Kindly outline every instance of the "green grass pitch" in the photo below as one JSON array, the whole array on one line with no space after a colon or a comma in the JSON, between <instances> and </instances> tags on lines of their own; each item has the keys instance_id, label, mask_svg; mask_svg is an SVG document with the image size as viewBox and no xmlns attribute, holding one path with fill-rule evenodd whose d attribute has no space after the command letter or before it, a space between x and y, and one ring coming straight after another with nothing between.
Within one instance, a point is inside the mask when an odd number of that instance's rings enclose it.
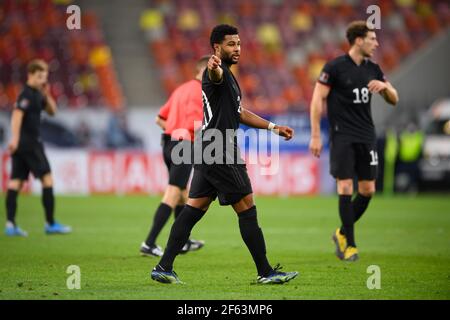
<instances>
[{"instance_id":1,"label":"green grass pitch","mask_svg":"<svg viewBox=\"0 0 450 320\"><path fill-rule=\"evenodd\" d=\"M214 203L205 217L193 230L192 237L207 241L203 250L178 257L174 268L186 285L164 285L151 280L148 273L158 259L139 256L138 248L147 233L160 197L131 196L57 197L57 219L74 227L74 233L66 236L45 236L43 230L43 215L39 197L23 196L19 198L18 223L30 234L28 238L9 238L0 234L0 299L450 299L450 201L448 196L432 196L385 198L377 196L356 228L356 237L361 259L355 263L340 262L333 254L334 248L330 239L333 230L338 226L337 197L256 198L260 223L265 234L269 259L272 264L281 263L285 270L298 270L301 276L287 284L280 286L264 286L252 284L257 274L250 256L240 237L237 219L230 207L221 207ZM68 265L79 265L81 272L81 290L69 290L66 285ZM381 289L368 290L366 283L369 275L367 267L375 264L381 269ZM160 245L165 245L170 227L168 223L158 240Z\"/></svg>"}]
</instances>

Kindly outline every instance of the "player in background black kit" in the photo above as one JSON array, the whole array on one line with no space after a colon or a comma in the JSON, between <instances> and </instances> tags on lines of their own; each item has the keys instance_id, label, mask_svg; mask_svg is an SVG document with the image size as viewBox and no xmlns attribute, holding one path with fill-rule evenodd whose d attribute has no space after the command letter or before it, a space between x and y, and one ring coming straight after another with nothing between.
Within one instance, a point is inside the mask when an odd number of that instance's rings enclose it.
<instances>
[{"instance_id":1,"label":"player in background black kit","mask_svg":"<svg viewBox=\"0 0 450 320\"><path fill-rule=\"evenodd\" d=\"M187 204L173 224L165 252L159 263L151 272L152 279L164 283L181 283L173 268L173 263L176 256L187 240L194 225L203 217L212 201L218 196L221 205L231 205L238 216L241 235L251 254L256 265L258 274L257 283L284 283L296 277L298 272L281 272L279 266L272 268L267 259L264 237L257 220L257 212L254 204L252 190L245 163L238 164L235 160L238 156L238 148L236 138L223 141L223 153L218 161L208 164L205 158L200 165L196 161ZM243 123L251 127L272 130L287 140L291 139L294 131L288 127L276 125L262 118L241 107L241 94L239 86L230 69L231 65L238 63L240 55L240 41L237 28L227 25L218 25L211 32L210 43L215 53L210 59L202 81L203 109L204 113L202 135L202 147L206 152L208 137L214 129L224 137L227 129L233 132L239 127L239 123ZM197 149L193 157L198 156Z\"/></svg>"},{"instance_id":2,"label":"player in background black kit","mask_svg":"<svg viewBox=\"0 0 450 320\"><path fill-rule=\"evenodd\" d=\"M12 168L6 198L6 209L7 217L5 234L9 236L27 236L27 233L17 226L15 219L16 215L18 193L31 172L35 178L40 179L43 188L42 195L42 202L46 218L45 233L50 234L63 234L71 232L71 228L54 221L54 209L55 203L53 191L53 183L50 166L44 151L40 135L41 111L45 110L50 115L54 115L57 110L56 104L50 93L49 85L47 84L48 72L48 65L43 60L32 60L28 66L27 82L22 92L19 96L12 112L11 125L11 139L8 148L11 155Z\"/></svg>"},{"instance_id":3,"label":"player in background black kit","mask_svg":"<svg viewBox=\"0 0 450 320\"><path fill-rule=\"evenodd\" d=\"M342 226L335 231L332 238L336 246L336 254L341 260L354 261L358 259L358 251L356 247L354 232L354 224L364 213L375 191L375 184L378 160L376 146L376 135L371 113L371 100L372 94L379 93L389 104L396 105L398 101L398 93L385 78L378 64L369 60L378 46L375 31L367 26L365 21L354 21L348 27L346 35L351 47L348 53L329 62L324 66L314 90L311 106L311 131L310 150L314 156L319 157L322 147L320 132L320 118L326 101L330 126L330 170L332 175L337 181L337 190L339 197L339 210ZM358 182L358 192L352 201L353 189L353 180L356 175Z\"/></svg>"}]
</instances>

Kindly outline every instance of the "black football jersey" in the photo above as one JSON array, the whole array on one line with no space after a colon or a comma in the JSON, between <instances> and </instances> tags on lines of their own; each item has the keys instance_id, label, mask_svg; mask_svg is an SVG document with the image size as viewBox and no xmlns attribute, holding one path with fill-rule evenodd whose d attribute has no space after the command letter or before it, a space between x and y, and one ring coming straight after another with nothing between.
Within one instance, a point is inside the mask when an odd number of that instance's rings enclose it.
<instances>
[{"instance_id":1,"label":"black football jersey","mask_svg":"<svg viewBox=\"0 0 450 320\"><path fill-rule=\"evenodd\" d=\"M239 128L241 108L241 91L238 82L227 65L223 63L221 66L223 70L223 77L221 83L215 83L209 79L208 70L203 73L202 84L203 110L204 114L203 118L202 135L203 139L202 144L204 150L213 140L207 132L214 129L220 132L223 138L223 150L224 154L223 163L235 162L240 158L235 131Z\"/></svg>"},{"instance_id":2,"label":"black football jersey","mask_svg":"<svg viewBox=\"0 0 450 320\"><path fill-rule=\"evenodd\" d=\"M28 149L33 147L36 143L41 142L40 130L41 122L41 112L45 109L46 103L46 99L40 91L27 85L26 85L20 94L14 107L23 111L24 113L20 132L19 149Z\"/></svg>"},{"instance_id":3,"label":"black football jersey","mask_svg":"<svg viewBox=\"0 0 450 320\"><path fill-rule=\"evenodd\" d=\"M358 66L348 54L335 58L324 66L318 81L321 83L330 87L330 91L327 100L328 117L330 125L330 139L337 135L351 142L374 143L376 136L371 111L371 99L372 95L369 91L367 85L372 80L386 81L383 73L378 64L366 59Z\"/></svg>"}]
</instances>

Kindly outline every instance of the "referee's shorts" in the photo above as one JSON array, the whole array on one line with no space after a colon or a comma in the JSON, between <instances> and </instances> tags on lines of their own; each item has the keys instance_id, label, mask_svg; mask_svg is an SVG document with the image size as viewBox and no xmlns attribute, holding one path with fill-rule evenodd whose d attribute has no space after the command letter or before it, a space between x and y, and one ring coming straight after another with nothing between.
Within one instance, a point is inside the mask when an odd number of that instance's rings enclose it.
<instances>
[{"instance_id":1,"label":"referee's shorts","mask_svg":"<svg viewBox=\"0 0 450 320\"><path fill-rule=\"evenodd\" d=\"M182 147L180 153L176 154L183 158L183 151L186 148L190 148L192 152L192 142L187 140L173 141L171 140L171 136L163 133L162 138L163 157L169 173L169 185L176 186L182 190L186 189L188 184L192 169L192 161L188 164L183 163L179 164L174 164L172 157L172 152L175 146Z\"/></svg>"}]
</instances>

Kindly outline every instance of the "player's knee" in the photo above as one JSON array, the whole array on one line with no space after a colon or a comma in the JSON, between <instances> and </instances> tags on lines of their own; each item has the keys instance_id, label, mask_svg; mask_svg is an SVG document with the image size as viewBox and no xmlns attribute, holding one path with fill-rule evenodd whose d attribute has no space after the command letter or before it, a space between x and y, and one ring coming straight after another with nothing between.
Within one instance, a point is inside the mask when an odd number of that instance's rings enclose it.
<instances>
[{"instance_id":1,"label":"player's knee","mask_svg":"<svg viewBox=\"0 0 450 320\"><path fill-rule=\"evenodd\" d=\"M49 172L49 174L45 174L41 179L42 185L44 188L49 188L53 187L53 181L52 176Z\"/></svg>"},{"instance_id":2,"label":"player's knee","mask_svg":"<svg viewBox=\"0 0 450 320\"><path fill-rule=\"evenodd\" d=\"M366 197L371 197L375 194L376 190L375 191L375 186L367 186L363 187L360 187L358 191L360 194Z\"/></svg>"},{"instance_id":3,"label":"player's knee","mask_svg":"<svg viewBox=\"0 0 450 320\"><path fill-rule=\"evenodd\" d=\"M188 194L187 189L184 189L180 191L180 195L178 205L182 205L186 204L188 198Z\"/></svg>"},{"instance_id":4,"label":"player's knee","mask_svg":"<svg viewBox=\"0 0 450 320\"><path fill-rule=\"evenodd\" d=\"M181 197L181 191L178 186L168 185L164 194L162 202L163 202L172 207L173 208L177 205L179 204Z\"/></svg>"},{"instance_id":5,"label":"player's knee","mask_svg":"<svg viewBox=\"0 0 450 320\"><path fill-rule=\"evenodd\" d=\"M353 193L353 181L351 180L342 180L338 181L338 194L345 195L352 195Z\"/></svg>"},{"instance_id":6,"label":"player's knee","mask_svg":"<svg viewBox=\"0 0 450 320\"><path fill-rule=\"evenodd\" d=\"M212 199L207 197L203 197L205 198L189 198L186 203L186 205L199 209L204 210L202 211L207 211L211 202L212 202Z\"/></svg>"},{"instance_id":7,"label":"player's knee","mask_svg":"<svg viewBox=\"0 0 450 320\"><path fill-rule=\"evenodd\" d=\"M253 198L253 194L248 194L239 201L236 203L232 205L232 206L236 213L242 212L247 210L255 206Z\"/></svg>"},{"instance_id":8,"label":"player's knee","mask_svg":"<svg viewBox=\"0 0 450 320\"><path fill-rule=\"evenodd\" d=\"M22 181L17 179L13 179L8 182L8 189L18 191L22 188L23 183Z\"/></svg>"}]
</instances>

